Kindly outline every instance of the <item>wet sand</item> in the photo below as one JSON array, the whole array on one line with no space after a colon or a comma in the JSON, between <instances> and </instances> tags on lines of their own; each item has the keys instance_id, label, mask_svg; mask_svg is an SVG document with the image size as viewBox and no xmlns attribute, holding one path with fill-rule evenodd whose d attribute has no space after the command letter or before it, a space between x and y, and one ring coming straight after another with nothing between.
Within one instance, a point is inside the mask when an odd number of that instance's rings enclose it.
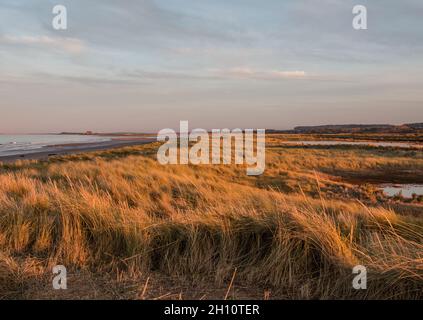
<instances>
[{"instance_id":1,"label":"wet sand","mask_svg":"<svg viewBox=\"0 0 423 320\"><path fill-rule=\"evenodd\" d=\"M46 160L50 157L55 156L83 153L91 151L97 151L106 150L123 147L141 145L151 143L157 141L156 139L148 138L125 138L123 139L117 138L110 141L90 143L53 145L44 147L30 153L26 153L6 156L0 156L0 162L13 162L17 160Z\"/></svg>"}]
</instances>

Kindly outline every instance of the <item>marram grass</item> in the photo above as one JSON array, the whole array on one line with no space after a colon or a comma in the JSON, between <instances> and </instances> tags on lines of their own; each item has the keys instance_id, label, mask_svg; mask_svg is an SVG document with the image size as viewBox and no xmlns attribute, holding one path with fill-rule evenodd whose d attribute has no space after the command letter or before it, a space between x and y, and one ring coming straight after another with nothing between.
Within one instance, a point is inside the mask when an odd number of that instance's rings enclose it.
<instances>
[{"instance_id":1,"label":"marram grass","mask_svg":"<svg viewBox=\"0 0 423 320\"><path fill-rule=\"evenodd\" d=\"M277 293L275 297L309 299L421 299L423 294L423 217L404 215L386 206L365 204L353 199L330 199L325 196L325 176L331 167L334 171L354 167L353 151L338 151L326 156L319 151L282 150L284 156L273 150L268 151L271 164L263 177L246 177L244 169L236 166L160 166L154 159L154 153L146 147L136 147L121 153L115 151L59 158L49 163L25 162L3 166L0 172L0 298L20 298L31 285L38 285L55 264L65 265L69 270L83 270L98 276L129 272L133 278L152 273L179 279L194 286L207 278L215 286L225 286L236 271L236 283L248 288L262 288ZM356 161L355 166L364 167L396 164L421 166L421 158L401 156L384 159L377 157L364 163ZM355 290L352 286L352 267L363 264L368 270L368 290ZM350 163L340 155L349 152ZM318 195L312 196L317 184ZM338 162L331 158L337 156Z\"/></svg>"}]
</instances>

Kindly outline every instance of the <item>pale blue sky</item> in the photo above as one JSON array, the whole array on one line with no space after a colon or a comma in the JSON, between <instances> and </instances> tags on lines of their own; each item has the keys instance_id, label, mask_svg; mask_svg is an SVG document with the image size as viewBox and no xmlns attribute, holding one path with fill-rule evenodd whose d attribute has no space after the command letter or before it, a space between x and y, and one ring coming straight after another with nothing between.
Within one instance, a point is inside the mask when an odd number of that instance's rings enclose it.
<instances>
[{"instance_id":1,"label":"pale blue sky","mask_svg":"<svg viewBox=\"0 0 423 320\"><path fill-rule=\"evenodd\" d=\"M143 0L76 0L34 1L2 0L0 7L0 132L16 133L94 130L99 131L155 131L166 127L177 128L180 120L190 120L190 127L217 128L290 128L297 125L340 123L399 123L423 121L423 1L419 0L291 0ZM358 3L368 7L368 30L358 32L352 28L352 7ZM68 31L57 31L52 28L52 9L55 4L64 4L68 10Z\"/></svg>"}]
</instances>

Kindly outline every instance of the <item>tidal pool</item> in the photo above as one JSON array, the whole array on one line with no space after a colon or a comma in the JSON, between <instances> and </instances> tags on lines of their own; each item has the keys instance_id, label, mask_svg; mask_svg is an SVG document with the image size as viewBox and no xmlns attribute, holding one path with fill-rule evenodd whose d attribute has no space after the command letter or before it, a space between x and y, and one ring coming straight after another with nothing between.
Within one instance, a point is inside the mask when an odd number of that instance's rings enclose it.
<instances>
[{"instance_id":1,"label":"tidal pool","mask_svg":"<svg viewBox=\"0 0 423 320\"><path fill-rule=\"evenodd\" d=\"M423 195L423 185L415 184L390 184L388 185L384 184L386 185L381 185L381 187L385 195L391 197L398 195L401 193L403 197L408 198L412 198L413 194L419 195Z\"/></svg>"}]
</instances>

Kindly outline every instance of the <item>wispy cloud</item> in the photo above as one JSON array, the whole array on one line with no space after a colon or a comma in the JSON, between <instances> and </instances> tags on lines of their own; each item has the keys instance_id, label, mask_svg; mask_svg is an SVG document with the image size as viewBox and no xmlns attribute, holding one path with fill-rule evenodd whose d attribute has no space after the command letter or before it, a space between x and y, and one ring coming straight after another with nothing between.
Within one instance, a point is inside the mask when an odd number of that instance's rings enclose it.
<instances>
[{"instance_id":1,"label":"wispy cloud","mask_svg":"<svg viewBox=\"0 0 423 320\"><path fill-rule=\"evenodd\" d=\"M214 73L222 77L230 78L253 79L269 80L286 79L295 79L308 77L306 71L292 70L263 70L255 69L248 67L235 67L233 68L226 69L222 70L220 69L214 70L210 70Z\"/></svg>"},{"instance_id":2,"label":"wispy cloud","mask_svg":"<svg viewBox=\"0 0 423 320\"><path fill-rule=\"evenodd\" d=\"M292 71L274 70L262 70L245 67L233 67L235 68L221 69L212 69L184 70L176 72L174 71L156 71L134 70L121 73L121 77L132 79L145 79L156 80L160 79L175 80L175 79L182 80L216 80L220 81L225 80L237 79L241 80L246 79L273 80L284 79L299 79L309 77L305 71L300 71L296 70Z\"/></svg>"},{"instance_id":3,"label":"wispy cloud","mask_svg":"<svg viewBox=\"0 0 423 320\"><path fill-rule=\"evenodd\" d=\"M76 54L81 53L84 48L84 44L81 40L74 38L64 38L45 36L13 36L8 35L0 37L0 43L14 45L18 45L36 47L47 47L61 50L69 53Z\"/></svg>"}]
</instances>

